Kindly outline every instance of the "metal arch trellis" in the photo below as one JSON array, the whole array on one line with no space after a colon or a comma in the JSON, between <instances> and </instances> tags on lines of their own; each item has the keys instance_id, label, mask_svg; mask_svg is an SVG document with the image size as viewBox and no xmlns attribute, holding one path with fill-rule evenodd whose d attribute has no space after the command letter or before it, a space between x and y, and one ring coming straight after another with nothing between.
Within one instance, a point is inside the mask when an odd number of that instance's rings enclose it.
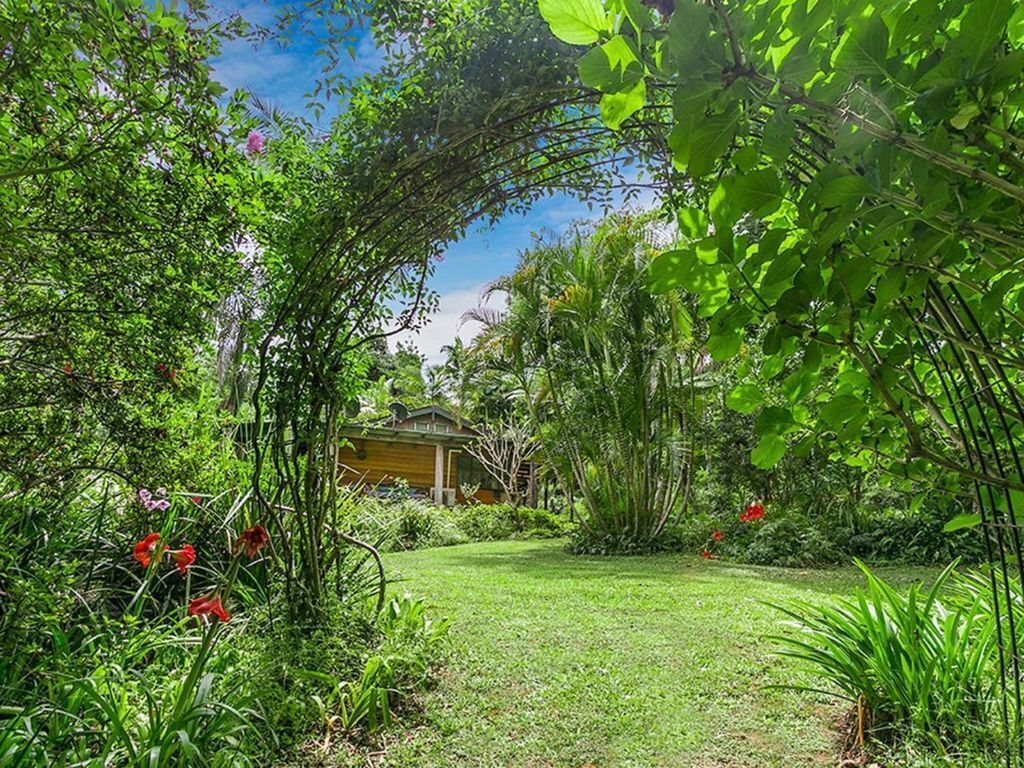
<instances>
[{"instance_id":1,"label":"metal arch trellis","mask_svg":"<svg viewBox=\"0 0 1024 768\"><path fill-rule=\"evenodd\" d=\"M1013 497L1012 484L1024 484L1024 472L1011 425L1011 414L1024 424L1021 397L997 357L970 351L976 348L991 349L987 338L960 292L954 287L945 287L933 280L928 285L923 310L940 325L933 330L924 324L917 324L916 331L940 383L943 394L961 440L961 452L972 475L969 479L979 514L989 567L988 576L995 614L1001 695L1000 714L1006 741L1002 760L1008 768L1024 764L1024 710L1021 693L1021 631L1022 611L1020 585L1024 583L1021 527L1016 520L1018 501ZM1000 446L1000 434L1006 441Z\"/></svg>"}]
</instances>

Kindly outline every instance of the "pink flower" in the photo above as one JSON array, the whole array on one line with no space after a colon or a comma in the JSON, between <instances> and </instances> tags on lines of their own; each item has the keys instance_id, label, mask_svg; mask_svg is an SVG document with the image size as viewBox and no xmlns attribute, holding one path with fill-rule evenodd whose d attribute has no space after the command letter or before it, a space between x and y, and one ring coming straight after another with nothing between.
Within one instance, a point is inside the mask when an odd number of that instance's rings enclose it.
<instances>
[{"instance_id":1,"label":"pink flower","mask_svg":"<svg viewBox=\"0 0 1024 768\"><path fill-rule=\"evenodd\" d=\"M141 502L145 503L151 500L152 496L151 492L147 488L143 488L138 491L138 497Z\"/></svg>"},{"instance_id":2,"label":"pink flower","mask_svg":"<svg viewBox=\"0 0 1024 768\"><path fill-rule=\"evenodd\" d=\"M259 132L253 131L248 136L246 147L246 152L250 155L256 155L261 154L264 144L264 140Z\"/></svg>"}]
</instances>

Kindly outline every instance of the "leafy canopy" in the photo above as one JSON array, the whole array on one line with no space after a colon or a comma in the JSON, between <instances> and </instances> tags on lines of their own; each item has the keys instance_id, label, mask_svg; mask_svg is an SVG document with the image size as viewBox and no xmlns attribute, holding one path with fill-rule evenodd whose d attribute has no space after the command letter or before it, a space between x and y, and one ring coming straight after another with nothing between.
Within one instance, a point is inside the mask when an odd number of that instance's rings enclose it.
<instances>
[{"instance_id":1,"label":"leafy canopy","mask_svg":"<svg viewBox=\"0 0 1024 768\"><path fill-rule=\"evenodd\" d=\"M663 13L630 0L547 0L540 6L554 33L569 42L594 44L579 57L581 80L601 93L604 122L615 128L646 113L662 115L677 194L668 204L680 227L680 242L653 261L650 281L659 291L683 287L700 295L700 314L710 319L710 354L720 361L743 354L749 326L767 322L762 365L728 397L742 412L759 412L753 462L772 467L793 445L822 439L838 442L851 464L883 466L904 477L932 477L953 490L974 480L990 488L982 499L992 510L1011 509L1024 481L1015 446L1024 429L1020 345L1024 324L1024 276L1019 268L1024 238L1024 137L1019 110L1024 103L1024 7L1009 0L939 0L927 3L785 0L678 0ZM756 397L757 378L768 379L785 368L788 405L764 407ZM566 33L568 15L589 19L597 37ZM643 89L647 96L614 109L604 100ZM827 368L835 375L833 387L823 393L815 384Z\"/></svg>"}]
</instances>

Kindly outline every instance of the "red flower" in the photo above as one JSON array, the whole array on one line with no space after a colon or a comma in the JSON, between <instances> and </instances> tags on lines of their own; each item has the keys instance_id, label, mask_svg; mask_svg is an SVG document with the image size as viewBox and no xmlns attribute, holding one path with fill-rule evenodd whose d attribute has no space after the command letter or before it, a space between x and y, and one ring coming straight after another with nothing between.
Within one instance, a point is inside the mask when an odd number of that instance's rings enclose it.
<instances>
[{"instance_id":1,"label":"red flower","mask_svg":"<svg viewBox=\"0 0 1024 768\"><path fill-rule=\"evenodd\" d=\"M153 558L160 559L166 547L163 545L158 545L160 534L155 532L148 535L142 540L137 543L134 548L134 559L140 563L143 568L148 568Z\"/></svg>"},{"instance_id":2,"label":"red flower","mask_svg":"<svg viewBox=\"0 0 1024 768\"><path fill-rule=\"evenodd\" d=\"M701 556L705 559L712 559L713 557L712 553L708 550L704 550L703 552L702 550Z\"/></svg>"},{"instance_id":3,"label":"red flower","mask_svg":"<svg viewBox=\"0 0 1024 768\"><path fill-rule=\"evenodd\" d=\"M68 362L63 366L62 371L67 375L71 375L73 371L72 363Z\"/></svg>"},{"instance_id":4,"label":"red flower","mask_svg":"<svg viewBox=\"0 0 1024 768\"><path fill-rule=\"evenodd\" d=\"M269 542L269 535L266 529L261 525L255 525L245 530L238 538L235 545L237 549L244 545L249 559L252 559L257 553L261 549Z\"/></svg>"},{"instance_id":5,"label":"red flower","mask_svg":"<svg viewBox=\"0 0 1024 768\"><path fill-rule=\"evenodd\" d=\"M191 545L185 544L181 550L171 550L169 553L172 559L175 563L181 575L184 576L187 570L194 562L196 558L194 547Z\"/></svg>"},{"instance_id":6,"label":"red flower","mask_svg":"<svg viewBox=\"0 0 1024 768\"><path fill-rule=\"evenodd\" d=\"M759 520L763 518L765 513L764 507L761 504L755 503L749 506L740 516L739 518L741 522L749 522Z\"/></svg>"},{"instance_id":7,"label":"red flower","mask_svg":"<svg viewBox=\"0 0 1024 768\"><path fill-rule=\"evenodd\" d=\"M194 504L198 505L201 504L202 500L201 496L196 495L191 497L190 496L190 501Z\"/></svg>"},{"instance_id":8,"label":"red flower","mask_svg":"<svg viewBox=\"0 0 1024 768\"><path fill-rule=\"evenodd\" d=\"M198 616L202 616L212 614L225 623L230 620L230 615L223 605L219 593L214 593L207 595L203 595L192 600L189 605L188 610L189 615Z\"/></svg>"},{"instance_id":9,"label":"red flower","mask_svg":"<svg viewBox=\"0 0 1024 768\"><path fill-rule=\"evenodd\" d=\"M719 542L724 538L724 534L719 530L714 530L712 533L712 538L715 542Z\"/></svg>"}]
</instances>

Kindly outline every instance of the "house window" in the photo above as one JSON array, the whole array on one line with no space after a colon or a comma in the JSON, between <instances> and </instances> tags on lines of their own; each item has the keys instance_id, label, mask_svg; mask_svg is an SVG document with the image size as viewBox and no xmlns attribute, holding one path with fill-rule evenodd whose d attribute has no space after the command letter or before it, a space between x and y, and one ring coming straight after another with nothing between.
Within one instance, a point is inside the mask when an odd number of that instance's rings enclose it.
<instances>
[{"instance_id":1,"label":"house window","mask_svg":"<svg viewBox=\"0 0 1024 768\"><path fill-rule=\"evenodd\" d=\"M457 473L457 482L459 486L473 486L478 485L482 489L493 491L500 491L497 481L480 463L477 459L467 453L460 452L458 456Z\"/></svg>"}]
</instances>

